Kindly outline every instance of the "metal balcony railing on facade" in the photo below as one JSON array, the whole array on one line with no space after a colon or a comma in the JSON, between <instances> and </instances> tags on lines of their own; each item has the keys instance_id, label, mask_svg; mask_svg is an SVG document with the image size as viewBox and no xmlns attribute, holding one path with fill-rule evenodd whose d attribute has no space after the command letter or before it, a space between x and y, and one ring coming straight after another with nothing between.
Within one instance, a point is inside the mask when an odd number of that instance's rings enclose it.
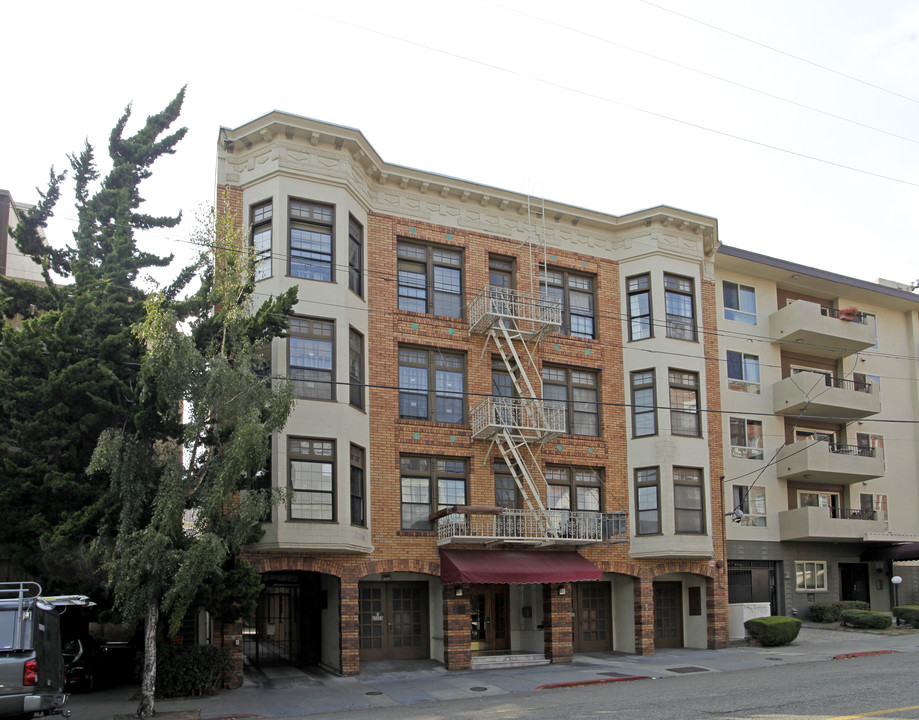
<instances>
[{"instance_id":1,"label":"metal balcony railing on facade","mask_svg":"<svg viewBox=\"0 0 919 720\"><path fill-rule=\"evenodd\" d=\"M473 439L489 439L499 432L508 430L516 437L520 437L530 442L545 442L567 431L567 414L565 406L558 403L535 398L511 398L489 397L471 411L471 433Z\"/></svg>"},{"instance_id":2,"label":"metal balcony railing on facade","mask_svg":"<svg viewBox=\"0 0 919 720\"><path fill-rule=\"evenodd\" d=\"M830 453L855 456L873 458L877 457L876 448L866 446L852 445L848 445L836 443L828 443Z\"/></svg>"},{"instance_id":3,"label":"metal balcony railing on facade","mask_svg":"<svg viewBox=\"0 0 919 720\"><path fill-rule=\"evenodd\" d=\"M505 327L513 328L524 342L538 342L548 335L560 329L562 318L561 299L544 293L535 293L494 286L486 286L468 303L467 314L470 325L470 334L485 335L500 320L505 320Z\"/></svg>"},{"instance_id":4,"label":"metal balcony railing on facade","mask_svg":"<svg viewBox=\"0 0 919 720\"><path fill-rule=\"evenodd\" d=\"M858 508L849 508L829 507L830 515L831 519L850 520L868 520L872 521L877 520L877 511L873 510L865 510Z\"/></svg>"},{"instance_id":5,"label":"metal balcony railing on facade","mask_svg":"<svg viewBox=\"0 0 919 720\"><path fill-rule=\"evenodd\" d=\"M865 313L859 312L853 308L843 308L839 309L821 305L820 309L821 315L859 324L867 324L867 318Z\"/></svg>"},{"instance_id":6,"label":"metal balcony railing on facade","mask_svg":"<svg viewBox=\"0 0 919 720\"><path fill-rule=\"evenodd\" d=\"M439 545L454 543L467 544L492 544L499 543L529 545L583 545L604 541L603 530L604 517L601 513L554 510L545 513L535 510L521 509L455 506L438 511L430 517L435 520Z\"/></svg>"}]
</instances>

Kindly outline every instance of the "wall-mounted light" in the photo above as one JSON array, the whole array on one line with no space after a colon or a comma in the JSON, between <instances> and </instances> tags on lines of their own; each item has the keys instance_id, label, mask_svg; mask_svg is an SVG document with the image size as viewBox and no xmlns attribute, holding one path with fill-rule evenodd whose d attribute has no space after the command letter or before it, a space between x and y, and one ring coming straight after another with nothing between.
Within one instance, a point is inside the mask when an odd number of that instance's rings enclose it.
<instances>
[{"instance_id":1,"label":"wall-mounted light","mask_svg":"<svg viewBox=\"0 0 919 720\"><path fill-rule=\"evenodd\" d=\"M455 596L458 597L462 597L463 595L463 588L459 586L455 587Z\"/></svg>"},{"instance_id":2,"label":"wall-mounted light","mask_svg":"<svg viewBox=\"0 0 919 720\"><path fill-rule=\"evenodd\" d=\"M558 594L561 596L565 596L567 593L567 588L564 586L560 586L558 590Z\"/></svg>"}]
</instances>

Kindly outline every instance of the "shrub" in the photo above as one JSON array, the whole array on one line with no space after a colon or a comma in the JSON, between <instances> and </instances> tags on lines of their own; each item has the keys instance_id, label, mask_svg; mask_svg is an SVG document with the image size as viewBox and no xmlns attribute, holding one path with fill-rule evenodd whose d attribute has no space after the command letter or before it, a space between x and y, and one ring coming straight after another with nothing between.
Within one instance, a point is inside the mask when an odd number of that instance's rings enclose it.
<instances>
[{"instance_id":1,"label":"shrub","mask_svg":"<svg viewBox=\"0 0 919 720\"><path fill-rule=\"evenodd\" d=\"M842 612L847 609L858 610L869 610L871 606L867 603L862 601L834 601L830 602L816 603L810 606L810 619L816 622L828 623L840 621Z\"/></svg>"},{"instance_id":2,"label":"shrub","mask_svg":"<svg viewBox=\"0 0 919 720\"><path fill-rule=\"evenodd\" d=\"M794 641L798 635L802 622L796 618L780 616L772 616L752 619L745 621L744 626L750 637L758 641L764 646L771 646L784 645Z\"/></svg>"},{"instance_id":3,"label":"shrub","mask_svg":"<svg viewBox=\"0 0 919 720\"><path fill-rule=\"evenodd\" d=\"M159 696L168 697L200 696L215 693L221 686L224 678L234 673L235 667L229 652L224 648L205 646L160 646L157 650L157 662L156 691Z\"/></svg>"},{"instance_id":4,"label":"shrub","mask_svg":"<svg viewBox=\"0 0 919 720\"><path fill-rule=\"evenodd\" d=\"M891 616L885 613L875 612L869 610L849 609L844 609L841 614L841 620L843 625L860 628L881 629L890 627L892 620Z\"/></svg>"},{"instance_id":5,"label":"shrub","mask_svg":"<svg viewBox=\"0 0 919 720\"><path fill-rule=\"evenodd\" d=\"M919 628L919 605L905 605L893 608L893 616L902 622L912 626L912 627Z\"/></svg>"}]
</instances>

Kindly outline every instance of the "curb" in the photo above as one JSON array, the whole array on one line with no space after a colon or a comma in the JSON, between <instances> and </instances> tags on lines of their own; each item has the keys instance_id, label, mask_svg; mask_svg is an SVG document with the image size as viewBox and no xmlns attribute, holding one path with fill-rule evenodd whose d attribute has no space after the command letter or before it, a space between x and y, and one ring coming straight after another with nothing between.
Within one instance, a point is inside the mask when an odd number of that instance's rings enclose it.
<instances>
[{"instance_id":1,"label":"curb","mask_svg":"<svg viewBox=\"0 0 919 720\"><path fill-rule=\"evenodd\" d=\"M647 679L651 679L647 676L623 676L625 677L596 679L553 683L541 685L535 688L535 690L540 690L561 688L594 685Z\"/></svg>"},{"instance_id":2,"label":"curb","mask_svg":"<svg viewBox=\"0 0 919 720\"><path fill-rule=\"evenodd\" d=\"M899 653L899 651L895 650L878 650L876 651L867 651L850 653L840 654L831 657L832 659L837 660L859 657Z\"/></svg>"}]
</instances>

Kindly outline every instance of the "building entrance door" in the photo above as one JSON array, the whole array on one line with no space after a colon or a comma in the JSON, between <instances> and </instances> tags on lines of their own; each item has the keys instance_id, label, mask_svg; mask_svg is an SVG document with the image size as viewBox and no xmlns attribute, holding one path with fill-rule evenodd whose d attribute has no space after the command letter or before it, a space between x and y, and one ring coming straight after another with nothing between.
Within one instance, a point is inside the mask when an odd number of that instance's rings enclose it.
<instances>
[{"instance_id":1,"label":"building entrance door","mask_svg":"<svg viewBox=\"0 0 919 720\"><path fill-rule=\"evenodd\" d=\"M360 582L359 587L359 614L360 660L424 659L429 657L428 598L428 585L424 582Z\"/></svg>"},{"instance_id":2,"label":"building entrance door","mask_svg":"<svg viewBox=\"0 0 919 720\"><path fill-rule=\"evenodd\" d=\"M510 636L508 620L509 590L508 585L472 585L470 591L471 650L473 656L507 652L510 648Z\"/></svg>"},{"instance_id":3,"label":"building entrance door","mask_svg":"<svg viewBox=\"0 0 919 720\"><path fill-rule=\"evenodd\" d=\"M840 563L840 600L852 600L869 602L869 589L868 566L863 563Z\"/></svg>"},{"instance_id":4,"label":"building entrance door","mask_svg":"<svg viewBox=\"0 0 919 720\"><path fill-rule=\"evenodd\" d=\"M657 648L676 648L683 647L682 607L682 584L678 582L653 582L655 646Z\"/></svg>"},{"instance_id":5,"label":"building entrance door","mask_svg":"<svg viewBox=\"0 0 919 720\"><path fill-rule=\"evenodd\" d=\"M575 613L574 638L573 647L574 652L604 652L612 649L612 628L610 608L610 584L597 582L584 582L573 584L573 598Z\"/></svg>"}]
</instances>

